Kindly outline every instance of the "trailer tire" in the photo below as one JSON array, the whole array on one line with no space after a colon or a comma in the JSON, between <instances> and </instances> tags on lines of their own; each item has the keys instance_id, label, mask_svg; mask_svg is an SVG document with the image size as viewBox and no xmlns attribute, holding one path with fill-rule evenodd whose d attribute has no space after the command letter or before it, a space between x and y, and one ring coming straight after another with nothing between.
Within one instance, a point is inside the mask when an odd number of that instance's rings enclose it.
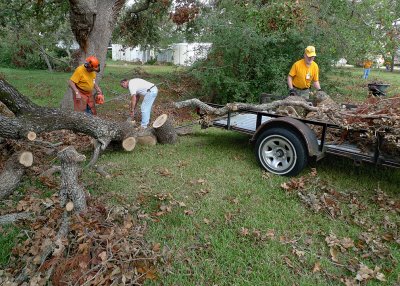
<instances>
[{"instance_id":1,"label":"trailer tire","mask_svg":"<svg viewBox=\"0 0 400 286\"><path fill-rule=\"evenodd\" d=\"M261 133L256 141L255 148L256 157L260 165L269 172L274 174L288 176L294 176L300 173L307 164L308 159L308 155L306 147L299 135L289 129L275 127L275 128L268 129Z\"/></svg>"}]
</instances>

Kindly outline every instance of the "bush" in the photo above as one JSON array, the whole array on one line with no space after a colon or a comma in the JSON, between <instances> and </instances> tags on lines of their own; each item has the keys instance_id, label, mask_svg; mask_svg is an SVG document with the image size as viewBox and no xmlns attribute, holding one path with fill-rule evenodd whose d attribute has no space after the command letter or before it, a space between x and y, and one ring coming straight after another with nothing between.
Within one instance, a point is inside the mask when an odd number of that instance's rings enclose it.
<instances>
[{"instance_id":1,"label":"bush","mask_svg":"<svg viewBox=\"0 0 400 286\"><path fill-rule=\"evenodd\" d=\"M290 9L290 5L282 6L273 3L276 7L265 6L261 9L258 5L240 7L231 5L225 1L224 14L219 13L209 20L211 31L209 41L213 43L207 58L196 63L193 67L192 72L202 83L206 93L213 94L212 100L219 103L223 103L235 101L246 102L258 102L259 94L263 92L278 94L287 94L286 78L289 70L294 61L302 57L305 45L306 38L295 29L289 27L295 27L292 22L294 19L276 18L278 9ZM275 23L280 21L279 28L271 28L271 22ZM281 13L287 14L291 11L285 11Z\"/></svg>"}]
</instances>

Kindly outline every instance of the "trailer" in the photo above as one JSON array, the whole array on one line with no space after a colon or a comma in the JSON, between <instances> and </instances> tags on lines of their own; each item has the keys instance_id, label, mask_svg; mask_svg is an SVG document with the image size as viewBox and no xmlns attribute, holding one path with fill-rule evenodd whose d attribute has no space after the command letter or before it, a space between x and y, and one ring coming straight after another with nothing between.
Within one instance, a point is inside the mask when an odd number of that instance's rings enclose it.
<instances>
[{"instance_id":1,"label":"trailer","mask_svg":"<svg viewBox=\"0 0 400 286\"><path fill-rule=\"evenodd\" d=\"M326 141L327 135L334 130L341 130L340 126L331 123L284 116L272 113L249 110L242 110L239 112L230 112L224 116L216 118L212 120L212 126L215 127L239 132L251 136L250 142L254 144L256 158L262 168L269 172L280 175L289 176L294 176L301 172L306 166L310 160L320 161L327 154L350 158L357 164L364 162L391 167L400 168L400 158L393 158L380 152L380 147L383 141L383 137L378 134L371 152L362 150L355 145L347 142L336 143ZM319 126L322 130L319 138L311 127L312 126ZM224 106L213 104L207 104L218 109Z\"/></svg>"}]
</instances>

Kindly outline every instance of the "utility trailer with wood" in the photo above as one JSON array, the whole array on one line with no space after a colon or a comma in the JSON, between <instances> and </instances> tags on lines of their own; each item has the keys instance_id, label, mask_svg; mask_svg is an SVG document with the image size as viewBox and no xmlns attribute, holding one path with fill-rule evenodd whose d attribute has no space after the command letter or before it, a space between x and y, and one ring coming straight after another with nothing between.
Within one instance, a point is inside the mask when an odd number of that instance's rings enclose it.
<instances>
[{"instance_id":1,"label":"utility trailer with wood","mask_svg":"<svg viewBox=\"0 0 400 286\"><path fill-rule=\"evenodd\" d=\"M254 143L256 157L261 166L269 172L280 175L289 176L294 176L301 172L310 160L321 160L327 153L352 159L356 163L367 162L372 164L398 168L400 167L400 158L396 158L383 154L380 150L383 138L378 134L371 152L362 150L354 144L344 142L336 143L326 141L327 135L333 130L341 130L339 126L331 123L284 116L272 113L248 110L242 110L239 112L230 112L224 116L212 120L212 126L215 127L247 134L251 136L250 142ZM319 126L322 130L321 134L317 137L316 133L309 127L312 126ZM223 105L209 104L211 106L220 109Z\"/></svg>"}]
</instances>

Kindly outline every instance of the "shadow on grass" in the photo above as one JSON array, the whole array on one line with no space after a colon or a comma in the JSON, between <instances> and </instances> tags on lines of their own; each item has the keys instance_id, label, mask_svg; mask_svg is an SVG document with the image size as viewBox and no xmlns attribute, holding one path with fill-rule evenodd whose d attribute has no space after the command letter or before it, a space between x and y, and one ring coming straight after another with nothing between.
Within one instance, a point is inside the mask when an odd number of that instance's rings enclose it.
<instances>
[{"instance_id":1,"label":"shadow on grass","mask_svg":"<svg viewBox=\"0 0 400 286\"><path fill-rule=\"evenodd\" d=\"M228 152L239 152L247 150L252 150L252 145L249 141L251 137L247 135L232 131L229 131L212 129L210 130L206 130L192 134L191 137L199 139L203 139L197 144L205 144L210 147L218 149L225 150Z\"/></svg>"},{"instance_id":2,"label":"shadow on grass","mask_svg":"<svg viewBox=\"0 0 400 286\"><path fill-rule=\"evenodd\" d=\"M312 167L316 167L319 173L326 177L330 177L337 181L347 185L354 183L354 185L362 186L368 190L373 190L378 188L395 194L399 194L400 184L400 169L386 167L384 166L378 166L368 163L364 163L359 166L354 164L353 160L332 155L328 155L327 157L316 163L311 164Z\"/></svg>"}]
</instances>

